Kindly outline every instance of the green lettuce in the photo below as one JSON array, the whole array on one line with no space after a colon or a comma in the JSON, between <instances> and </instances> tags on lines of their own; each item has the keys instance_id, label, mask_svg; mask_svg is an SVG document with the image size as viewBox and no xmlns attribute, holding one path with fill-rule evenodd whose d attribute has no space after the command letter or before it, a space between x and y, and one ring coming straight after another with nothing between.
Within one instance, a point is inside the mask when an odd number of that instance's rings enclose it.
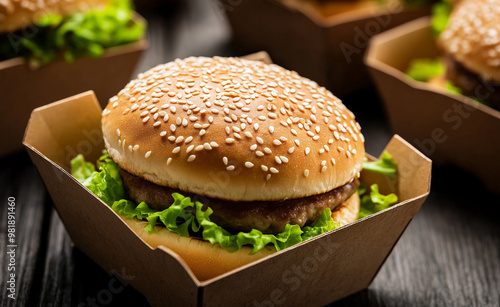
<instances>
[{"instance_id":1,"label":"green lettuce","mask_svg":"<svg viewBox=\"0 0 500 307\"><path fill-rule=\"evenodd\" d=\"M445 29L448 23L450 14L452 10L453 5L451 0L442 0L442 1L433 5L432 10L431 26L434 35L437 36Z\"/></svg>"},{"instance_id":2,"label":"green lettuce","mask_svg":"<svg viewBox=\"0 0 500 307\"><path fill-rule=\"evenodd\" d=\"M262 249L267 245L273 245L277 251L281 250L336 228L341 225L332 220L330 208L325 209L317 221L310 226L300 227L296 225L287 224L284 231L276 235L264 234L258 230L254 229L249 232L241 232L233 234L211 221L210 216L213 212L211 208L203 209L203 204L199 202L193 203L190 198L177 193L172 194L174 201L170 207L161 211L151 209L144 201L137 205L132 201L127 199L119 173L119 167L108 155L105 150L98 161L96 170L92 164L86 161L82 155L76 156L71 162L71 172L73 176L108 205L116 212L130 219L134 218L149 222L145 229L149 233L154 233L156 225L160 225L182 236L196 235L213 244L218 244L225 249L231 252L237 251L243 246L252 246L252 254Z\"/></svg>"},{"instance_id":3,"label":"green lettuce","mask_svg":"<svg viewBox=\"0 0 500 307\"><path fill-rule=\"evenodd\" d=\"M364 161L363 164L363 170L375 172L390 176L391 177L395 177L397 172L397 167L391 155L386 151L384 151L380 160L372 161Z\"/></svg>"},{"instance_id":4,"label":"green lettuce","mask_svg":"<svg viewBox=\"0 0 500 307\"><path fill-rule=\"evenodd\" d=\"M388 195L383 195L379 192L377 183L370 186L370 193L366 195L366 187L357 190L359 194L360 192L361 198L360 211L358 217L360 219L368 216L388 208L393 204L397 202L398 198L396 194L392 193Z\"/></svg>"},{"instance_id":5,"label":"green lettuce","mask_svg":"<svg viewBox=\"0 0 500 307\"><path fill-rule=\"evenodd\" d=\"M445 68L444 64L440 58L432 59L422 58L424 59L415 59L410 62L409 67L405 73L411 78L418 81L426 82L435 77L442 76L445 72Z\"/></svg>"},{"instance_id":6,"label":"green lettuce","mask_svg":"<svg viewBox=\"0 0 500 307\"><path fill-rule=\"evenodd\" d=\"M378 185L376 184L371 185L369 193L365 184L361 183L357 190L357 192L360 197L360 211L357 218L360 219L388 208L399 200L397 195L393 193L386 195L379 193ZM382 155L381 159L372 162L366 161L363 162L363 170L366 171L378 173L389 176L393 178L397 175L397 166L392 157L387 151L384 151Z\"/></svg>"},{"instance_id":7,"label":"green lettuce","mask_svg":"<svg viewBox=\"0 0 500 307\"><path fill-rule=\"evenodd\" d=\"M107 48L137 41L145 34L145 24L141 21L137 21L133 19L134 12L130 0L112 0L104 9L95 9L66 16L55 14L45 15L34 23L29 29L23 32L20 31L3 35L0 39L0 60L22 56L27 59L31 65L36 66L48 63L54 60L60 55L68 62L72 62L81 57L86 56L96 58L101 56Z\"/></svg>"}]
</instances>

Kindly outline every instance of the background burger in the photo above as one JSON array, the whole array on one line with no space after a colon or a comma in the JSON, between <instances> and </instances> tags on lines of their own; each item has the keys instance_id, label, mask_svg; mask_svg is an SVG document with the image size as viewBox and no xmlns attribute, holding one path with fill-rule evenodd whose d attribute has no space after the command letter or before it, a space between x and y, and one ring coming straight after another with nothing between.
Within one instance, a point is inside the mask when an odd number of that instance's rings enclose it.
<instances>
[{"instance_id":1,"label":"background burger","mask_svg":"<svg viewBox=\"0 0 500 307\"><path fill-rule=\"evenodd\" d=\"M202 281L357 219L360 201L356 190L364 156L364 140L353 114L329 91L310 80L278 66L235 58L214 58L192 57L158 66L140 75L109 101L102 118L102 128L107 154L100 161L99 168L107 172L110 179L105 185L95 184L91 190L113 207L140 236L153 247L163 244L179 254ZM87 162L73 161L73 175L86 178L85 186L90 187L92 179L74 171ZM114 191L107 202L103 190ZM115 201L125 196L128 200Z\"/></svg>"},{"instance_id":2,"label":"background burger","mask_svg":"<svg viewBox=\"0 0 500 307\"><path fill-rule=\"evenodd\" d=\"M475 97L495 107L500 107L500 0L464 0L456 3L445 29L438 38L438 44L444 52L444 57L446 68L446 77L466 95Z\"/></svg>"},{"instance_id":3,"label":"background burger","mask_svg":"<svg viewBox=\"0 0 500 307\"><path fill-rule=\"evenodd\" d=\"M407 71L407 75L416 80L430 83L445 88L451 92L466 95L496 108L500 108L500 0L464 0L458 1L444 0L433 7L432 28L437 38L437 44L443 52L443 56L435 59L416 59L411 62Z\"/></svg>"},{"instance_id":4,"label":"background burger","mask_svg":"<svg viewBox=\"0 0 500 307\"><path fill-rule=\"evenodd\" d=\"M18 57L25 57L32 66L46 64L62 56L66 61L71 62L82 56L98 57L102 55L107 48L137 41L144 35L145 25L143 21L134 19L134 12L130 0L78 0L50 1L6 0L0 2L0 61Z\"/></svg>"}]
</instances>

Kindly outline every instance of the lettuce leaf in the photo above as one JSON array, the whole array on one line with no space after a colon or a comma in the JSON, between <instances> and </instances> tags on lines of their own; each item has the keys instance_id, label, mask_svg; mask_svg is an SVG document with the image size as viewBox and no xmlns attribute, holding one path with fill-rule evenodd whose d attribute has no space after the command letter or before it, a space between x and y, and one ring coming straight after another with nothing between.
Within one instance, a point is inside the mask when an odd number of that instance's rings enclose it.
<instances>
[{"instance_id":1,"label":"lettuce leaf","mask_svg":"<svg viewBox=\"0 0 500 307\"><path fill-rule=\"evenodd\" d=\"M358 217L360 219L368 216L388 208L393 204L397 202L398 198L396 194L392 193L388 195L383 195L379 192L377 183L370 186L370 194L361 195L361 202L360 211Z\"/></svg>"},{"instance_id":2,"label":"lettuce leaf","mask_svg":"<svg viewBox=\"0 0 500 307\"><path fill-rule=\"evenodd\" d=\"M55 14L47 14L42 17L27 31L20 31L3 35L0 39L0 60L21 56L27 59L34 67L54 61L60 54L68 62L72 62L81 57L86 56L97 58L101 56L106 48L120 45L136 41L144 35L146 25L141 21L134 21L133 16L134 12L130 0L111 0L105 8L91 10L66 16Z\"/></svg>"},{"instance_id":3,"label":"lettuce leaf","mask_svg":"<svg viewBox=\"0 0 500 307\"><path fill-rule=\"evenodd\" d=\"M442 0L442 1L433 5L432 9L431 28L432 26L433 34L437 37L445 29L447 25L449 20L449 16L453 8L453 4L451 0Z\"/></svg>"},{"instance_id":4,"label":"lettuce leaf","mask_svg":"<svg viewBox=\"0 0 500 307\"><path fill-rule=\"evenodd\" d=\"M339 227L341 225L332 220L330 208L325 209L317 221L310 226L300 227L296 225L287 224L284 231L278 234L264 234L258 230L254 229L249 232L241 232L233 234L211 221L210 216L213 212L211 208L203 209L203 204L199 202L193 203L190 198L177 193L172 194L174 201L170 207L161 211L151 209L144 201L137 205L132 201L127 199L119 173L119 168L104 150L103 155L98 159L96 171L92 164L86 161L82 155L76 156L71 162L71 171L73 176L114 210L128 219L134 218L149 221L145 229L149 233L154 233L156 225L160 225L182 236L198 235L210 243L219 245L230 252L238 251L243 246L249 246L253 247L251 254L256 253L267 245L273 245L277 251L281 250L311 238Z\"/></svg>"},{"instance_id":5,"label":"lettuce leaf","mask_svg":"<svg viewBox=\"0 0 500 307\"><path fill-rule=\"evenodd\" d=\"M421 59L415 59L410 62L409 67L406 72L406 75L415 80L419 81L426 82L435 77L443 75L445 72L445 68L444 64L440 58L432 59L425 58Z\"/></svg>"},{"instance_id":6,"label":"lettuce leaf","mask_svg":"<svg viewBox=\"0 0 500 307\"><path fill-rule=\"evenodd\" d=\"M391 177L395 177L397 172L397 167L391 155L386 151L384 151L380 160L372 161L364 161L363 164L363 170L365 170L383 174Z\"/></svg>"}]
</instances>

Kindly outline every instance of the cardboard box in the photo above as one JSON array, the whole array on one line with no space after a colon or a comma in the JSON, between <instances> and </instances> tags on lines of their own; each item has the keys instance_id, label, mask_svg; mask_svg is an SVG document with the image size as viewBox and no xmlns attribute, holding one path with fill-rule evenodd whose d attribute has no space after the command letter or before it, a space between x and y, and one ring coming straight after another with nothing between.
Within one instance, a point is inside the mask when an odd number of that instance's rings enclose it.
<instances>
[{"instance_id":1,"label":"cardboard box","mask_svg":"<svg viewBox=\"0 0 500 307\"><path fill-rule=\"evenodd\" d=\"M233 42L245 52L254 52L260 50L267 50L274 61L278 64L311 79L328 88L337 96L342 96L353 91L369 86L371 81L362 59L370 37L408 21L429 14L429 7L417 9L402 8L396 0L385 6L379 6L377 1L353 1L363 3L354 10L333 15L331 11L336 11L341 8L333 7L339 3L329 1L321 11L308 1L264 0L223 0L221 5L227 15L233 31Z\"/></svg>"},{"instance_id":2,"label":"cardboard box","mask_svg":"<svg viewBox=\"0 0 500 307\"><path fill-rule=\"evenodd\" d=\"M15 58L0 62L0 90L2 94L0 118L0 130L5 131L3 143L0 149L0 157L4 156L22 149L22 137L31 112L35 108L57 100L89 90L94 90L99 100L104 103L126 85L129 80L142 53L148 47L145 38L133 43L108 49L100 59L94 59L86 57L69 64L61 59L36 69L31 69L23 58ZM136 18L143 19L138 14Z\"/></svg>"},{"instance_id":3,"label":"cardboard box","mask_svg":"<svg viewBox=\"0 0 500 307\"><path fill-rule=\"evenodd\" d=\"M48 189L57 210L75 245L108 272L125 275L126 281L143 294L153 306L225 306L286 304L314 306L327 304L368 287L399 238L428 195L430 187L431 161L416 150L398 136L394 136L386 148L393 156L398 166L398 182L384 177L362 175L362 180L369 184L377 181L385 193L396 190L401 201L389 209L266 257L217 277L205 281L198 280L183 260L163 245L154 250L137 236L117 214L69 174L69 160L78 153L84 154L89 161L95 161L101 153L103 146L100 127L101 109L93 92L86 92L34 110L26 131L24 143L33 162L38 169Z\"/></svg>"},{"instance_id":4,"label":"cardboard box","mask_svg":"<svg viewBox=\"0 0 500 307\"><path fill-rule=\"evenodd\" d=\"M404 72L412 59L423 58L435 58L441 56L431 32L429 18L422 18L377 36L373 39L366 57L366 62L383 99L392 128L437 163L456 165L478 176L488 188L499 193L498 174L500 174L500 164L498 160L500 153L500 112L464 96L452 94L436 86L414 80L406 76Z\"/></svg>"}]
</instances>

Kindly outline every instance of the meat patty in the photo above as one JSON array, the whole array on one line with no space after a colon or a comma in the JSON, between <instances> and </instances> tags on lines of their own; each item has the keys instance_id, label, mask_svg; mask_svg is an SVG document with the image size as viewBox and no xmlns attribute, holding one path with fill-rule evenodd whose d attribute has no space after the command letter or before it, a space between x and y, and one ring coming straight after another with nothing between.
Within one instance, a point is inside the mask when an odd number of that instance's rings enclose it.
<instances>
[{"instance_id":1,"label":"meat patty","mask_svg":"<svg viewBox=\"0 0 500 307\"><path fill-rule=\"evenodd\" d=\"M124 184L125 190L129 197L137 203L144 202L152 209L161 210L168 208L173 202L172 193L180 193L204 204L204 210L209 206L213 211L211 220L231 232L248 231L255 228L265 233L278 233L284 231L286 224L295 224L301 226L309 225L318 219L325 208L329 208L333 211L338 206L348 199L356 190L359 185L359 180L355 179L343 186L322 194L301 198L278 201L234 201L224 200L202 196L163 186L160 186L121 170L120 174Z\"/></svg>"},{"instance_id":2,"label":"meat patty","mask_svg":"<svg viewBox=\"0 0 500 307\"><path fill-rule=\"evenodd\" d=\"M450 55L446 55L444 58L446 66L446 78L462 90L464 95L475 97L494 108L500 108L500 83L483 80L479 75L472 72L455 60Z\"/></svg>"}]
</instances>

